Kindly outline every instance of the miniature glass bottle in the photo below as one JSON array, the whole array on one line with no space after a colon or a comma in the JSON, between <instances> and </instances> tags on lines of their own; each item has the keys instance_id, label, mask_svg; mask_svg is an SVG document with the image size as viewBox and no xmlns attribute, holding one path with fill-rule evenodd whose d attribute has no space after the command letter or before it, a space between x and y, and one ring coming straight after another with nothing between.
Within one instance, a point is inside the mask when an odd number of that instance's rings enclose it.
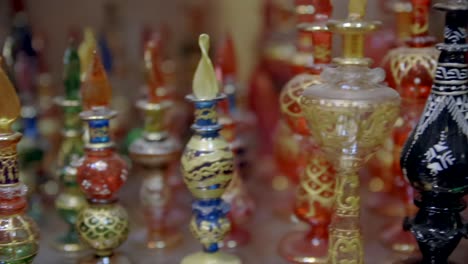
<instances>
[{"instance_id":1,"label":"miniature glass bottle","mask_svg":"<svg viewBox=\"0 0 468 264\"><path fill-rule=\"evenodd\" d=\"M209 36L203 33L199 38L199 44L202 54L194 76L193 85L193 94L186 97L195 103L195 120L192 126L194 134L186 145L181 161L185 184L196 199L192 205L193 214L190 225L191 233L203 244L203 251L187 256L182 260L181 264L237 264L242 262L238 257L219 251L219 242L223 241L230 229L230 222L226 215L229 210L227 203L221 198L231 181L235 166L233 153L228 143L220 134L221 127L218 122L216 107L218 101L224 97L219 91L218 83L211 60L208 55L209 49Z\"/></svg>"},{"instance_id":2,"label":"miniature glass bottle","mask_svg":"<svg viewBox=\"0 0 468 264\"><path fill-rule=\"evenodd\" d=\"M120 189L127 179L128 174L126 162L117 154L110 133L110 119L116 116L117 112L110 109L111 89L104 69L98 54L94 51L91 63L85 75L81 90L81 94L83 109L79 117L87 123L88 138L85 144L85 155L77 163L77 181L87 198L89 205L82 210L78 216L76 224L81 239L94 250L94 255L84 259L79 263L97 263L101 264L108 263L129 263L128 258L113 251L126 240L129 231L128 216L126 211L118 202L116 192Z\"/></svg>"},{"instance_id":3,"label":"miniature glass bottle","mask_svg":"<svg viewBox=\"0 0 468 264\"><path fill-rule=\"evenodd\" d=\"M64 55L64 77L65 97L60 97L56 98L56 103L62 107L64 115L63 138L57 159L58 174L62 184L62 190L56 199L55 204L58 211L61 217L69 226L68 232L62 235L55 241L54 246L56 249L67 252L71 252L80 251L87 248L80 240L75 226L78 213L86 206L87 202L80 190L77 182L76 167L73 166L78 159L82 157L84 153L82 135L82 125L79 118L79 114L81 111L81 105L79 95L81 85L80 76L80 62L75 43L72 40Z\"/></svg>"},{"instance_id":4,"label":"miniature glass bottle","mask_svg":"<svg viewBox=\"0 0 468 264\"><path fill-rule=\"evenodd\" d=\"M26 198L27 188L25 184L20 181L19 176L17 145L21 138L21 134L13 131L11 127L13 122L20 116L20 104L14 88L3 69L0 68L0 92L2 96L0 98L0 263L24 263L28 264L32 263L39 249L39 235L37 226L31 218L25 214L27 205Z\"/></svg>"},{"instance_id":5,"label":"miniature glass bottle","mask_svg":"<svg viewBox=\"0 0 468 264\"><path fill-rule=\"evenodd\" d=\"M181 151L181 143L167 131L167 114L173 106L173 101L166 86L163 74L160 68L161 63L160 44L159 40L150 40L146 46L144 55L146 78L147 98L137 102L137 107L145 112L145 122L143 135L131 144L129 150L130 156L134 162L140 165L143 169L144 177L140 192L140 197L147 226L146 244L147 248L156 248L161 249L174 246L180 242L182 237L176 225L180 222L180 214L174 204L168 180L170 169L180 155Z\"/></svg>"},{"instance_id":6,"label":"miniature glass bottle","mask_svg":"<svg viewBox=\"0 0 468 264\"><path fill-rule=\"evenodd\" d=\"M331 48L332 36L325 25L332 11L330 0L301 0L296 2L296 10L300 11L298 18L299 36L298 43L303 44L298 46L299 52L293 60L293 71L298 75L286 84L280 95L280 105L284 119L295 134L301 135L303 139L300 144L301 148L301 154L307 162L307 167L303 170L298 187L294 203L294 213L297 218L309 226L308 231L296 231L290 232L283 237L279 245L280 255L287 260L296 263L327 263L328 245L328 228L334 196L334 184L335 180L334 169L321 152L311 136L299 102L301 95L307 87L321 82L319 74L331 61ZM307 12L307 10L314 10L314 12Z\"/></svg>"},{"instance_id":7,"label":"miniature glass bottle","mask_svg":"<svg viewBox=\"0 0 468 264\"><path fill-rule=\"evenodd\" d=\"M363 19L367 5L365 0L351 0L349 4L349 17L345 20L327 22L330 31L342 34L344 38L344 57L333 59L337 66L324 69L321 75L323 83L307 87L300 100L304 114L314 138L336 170L336 180L335 199L329 232L328 262L333 264L348 263L364 264L364 247L360 227L360 180L358 171L364 164L379 148L391 130L398 115L400 102L398 93L382 84L385 77L383 69L369 69L370 59L363 58L364 44L364 34L373 30L378 26L378 22L368 22Z\"/></svg>"}]
</instances>

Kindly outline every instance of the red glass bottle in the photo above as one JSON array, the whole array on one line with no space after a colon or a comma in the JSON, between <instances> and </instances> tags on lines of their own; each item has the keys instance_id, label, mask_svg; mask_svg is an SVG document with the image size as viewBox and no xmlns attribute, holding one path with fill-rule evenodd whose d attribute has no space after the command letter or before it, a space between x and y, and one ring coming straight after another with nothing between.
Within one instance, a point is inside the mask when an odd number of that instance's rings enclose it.
<instances>
[{"instance_id":1,"label":"red glass bottle","mask_svg":"<svg viewBox=\"0 0 468 264\"><path fill-rule=\"evenodd\" d=\"M302 222L308 225L308 230L291 232L284 236L279 245L280 256L293 263L327 263L328 241L328 226L331 220L332 205L334 200L335 172L333 167L320 150L312 138L299 102L303 92L307 87L321 82L319 75L324 67L331 62L331 51L332 35L325 25L332 12L332 7L329 0L296 0L299 22L299 29L297 46L298 50L292 62L292 69L297 75L284 87L280 97L280 101L283 118L295 134L304 136L300 143L301 149L301 156L307 166L302 172L294 205L294 214ZM312 16L307 10L315 10Z\"/></svg>"},{"instance_id":2,"label":"red glass bottle","mask_svg":"<svg viewBox=\"0 0 468 264\"><path fill-rule=\"evenodd\" d=\"M77 181L88 200L89 206L82 210L78 216L76 224L81 238L95 251L93 256L83 259L81 263L129 263L125 256L113 253L114 249L121 245L126 240L129 231L128 216L124 208L117 203L117 192L127 180L128 174L126 162L116 153L114 145L111 139L110 126L110 119L114 118L117 113L110 109L111 91L104 68L98 55L94 50L91 64L85 75L81 91L84 111L79 115L87 124L87 138L85 144L85 156L78 161L77 168ZM100 230L97 234L94 230Z\"/></svg>"},{"instance_id":3,"label":"red glass bottle","mask_svg":"<svg viewBox=\"0 0 468 264\"><path fill-rule=\"evenodd\" d=\"M373 200L375 201L374 208L381 214L401 217L414 215L415 209L413 203L413 189L403 176L400 165L400 157L403 146L410 133L416 125L423 110L426 100L430 93L436 69L439 52L434 47L435 39L428 34L430 0L412 0L413 7L411 23L411 37L404 47L397 48L389 52L384 61L384 67L386 71L388 85L399 92L402 99L402 110L391 139L393 149L391 158L390 177L384 184L389 185L388 192L377 193ZM395 220L382 234L383 242L393 250L403 252L413 252L417 248L415 240L411 234L403 231L400 220Z\"/></svg>"}]
</instances>

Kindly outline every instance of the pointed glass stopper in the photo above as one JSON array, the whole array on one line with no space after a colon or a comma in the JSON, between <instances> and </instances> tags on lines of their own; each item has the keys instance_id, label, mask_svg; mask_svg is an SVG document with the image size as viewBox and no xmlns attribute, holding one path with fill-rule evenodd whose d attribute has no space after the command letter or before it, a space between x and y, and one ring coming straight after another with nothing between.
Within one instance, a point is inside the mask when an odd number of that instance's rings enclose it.
<instances>
[{"instance_id":1,"label":"pointed glass stopper","mask_svg":"<svg viewBox=\"0 0 468 264\"><path fill-rule=\"evenodd\" d=\"M193 92L196 98L200 100L210 100L216 98L219 91L218 83L216 77L213 65L209 57L210 37L206 34L201 34L199 38L199 44L202 54L196 70L194 75L193 84Z\"/></svg>"},{"instance_id":2,"label":"pointed glass stopper","mask_svg":"<svg viewBox=\"0 0 468 264\"><path fill-rule=\"evenodd\" d=\"M13 131L11 127L13 122L19 117L20 113L20 104L19 99L13 86L2 67L0 67L0 129L0 134L8 133L12 133ZM3 61L3 57L1 60Z\"/></svg>"},{"instance_id":3,"label":"pointed glass stopper","mask_svg":"<svg viewBox=\"0 0 468 264\"><path fill-rule=\"evenodd\" d=\"M146 77L146 81L148 92L148 101L151 103L159 103L164 100L168 99L168 92L165 86L164 75L161 69L161 39L159 38L157 39L149 40L146 45L145 50L144 57Z\"/></svg>"},{"instance_id":4,"label":"pointed glass stopper","mask_svg":"<svg viewBox=\"0 0 468 264\"><path fill-rule=\"evenodd\" d=\"M65 52L63 61L64 65L64 76L65 98L68 100L79 100L79 94L81 82L80 76L81 74L81 69L80 60L76 46L76 42L72 39L68 47Z\"/></svg>"},{"instance_id":5,"label":"pointed glass stopper","mask_svg":"<svg viewBox=\"0 0 468 264\"><path fill-rule=\"evenodd\" d=\"M92 61L94 51L97 50L97 43L92 29L90 28L85 28L84 33L83 39L79 47L78 53L79 53L80 60L81 64L81 73L83 79L85 74L86 74L87 70L90 65Z\"/></svg>"},{"instance_id":6,"label":"pointed glass stopper","mask_svg":"<svg viewBox=\"0 0 468 264\"><path fill-rule=\"evenodd\" d=\"M216 63L222 73L223 77L228 78L234 78L237 73L237 64L235 48L233 40L231 34L227 33L217 50L216 57Z\"/></svg>"},{"instance_id":7,"label":"pointed glass stopper","mask_svg":"<svg viewBox=\"0 0 468 264\"><path fill-rule=\"evenodd\" d=\"M112 94L111 87L108 80L106 73L99 55L94 50L93 54L92 61L84 77L83 83L81 91L82 101L83 107L85 110L89 110L95 107L109 107Z\"/></svg>"}]
</instances>

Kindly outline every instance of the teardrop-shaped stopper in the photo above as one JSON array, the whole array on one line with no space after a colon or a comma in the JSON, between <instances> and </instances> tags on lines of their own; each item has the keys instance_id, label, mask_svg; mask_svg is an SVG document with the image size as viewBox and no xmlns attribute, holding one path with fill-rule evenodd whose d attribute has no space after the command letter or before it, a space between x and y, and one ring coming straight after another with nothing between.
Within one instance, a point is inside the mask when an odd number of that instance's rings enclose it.
<instances>
[{"instance_id":1,"label":"teardrop-shaped stopper","mask_svg":"<svg viewBox=\"0 0 468 264\"><path fill-rule=\"evenodd\" d=\"M161 43L160 39L154 39L147 42L145 49L144 59L145 63L146 78L148 93L148 101L151 103L158 103L168 98L168 94L167 90L165 86L164 76L160 67L161 65L161 59L160 55L161 51Z\"/></svg>"},{"instance_id":2,"label":"teardrop-shaped stopper","mask_svg":"<svg viewBox=\"0 0 468 264\"><path fill-rule=\"evenodd\" d=\"M112 94L111 87L108 80L106 73L99 55L94 50L93 54L92 61L88 70L85 75L81 91L83 108L86 110L92 109L94 107L106 107L110 105L111 98Z\"/></svg>"},{"instance_id":3,"label":"teardrop-shaped stopper","mask_svg":"<svg viewBox=\"0 0 468 264\"><path fill-rule=\"evenodd\" d=\"M237 64L235 48L233 40L231 34L227 33L217 50L216 57L216 63L222 73L223 77L235 77L237 73Z\"/></svg>"},{"instance_id":4,"label":"teardrop-shaped stopper","mask_svg":"<svg viewBox=\"0 0 468 264\"><path fill-rule=\"evenodd\" d=\"M76 44L72 38L68 47L65 52L63 61L64 65L64 76L65 98L68 100L79 100L79 96L81 81L80 77L81 73L81 69L80 60L77 49L76 48Z\"/></svg>"},{"instance_id":5,"label":"teardrop-shaped stopper","mask_svg":"<svg viewBox=\"0 0 468 264\"><path fill-rule=\"evenodd\" d=\"M205 34L201 34L199 38L199 44L201 51L201 57L194 75L193 84L193 92L196 98L202 100L207 100L214 99L217 95L219 91L218 83L216 77L213 65L210 59L208 54L210 45L210 39L209 35Z\"/></svg>"},{"instance_id":6,"label":"teardrop-shaped stopper","mask_svg":"<svg viewBox=\"0 0 468 264\"><path fill-rule=\"evenodd\" d=\"M19 99L13 86L2 67L0 67L0 129L0 134L9 133L13 133L11 126L14 121L19 117L20 113L20 104ZM3 57L1 60L3 61Z\"/></svg>"},{"instance_id":7,"label":"teardrop-shaped stopper","mask_svg":"<svg viewBox=\"0 0 468 264\"><path fill-rule=\"evenodd\" d=\"M81 73L83 79L91 64L93 57L93 52L97 49L97 45L95 37L92 29L90 28L85 28L84 33L83 39L80 45L78 50L81 64Z\"/></svg>"}]
</instances>

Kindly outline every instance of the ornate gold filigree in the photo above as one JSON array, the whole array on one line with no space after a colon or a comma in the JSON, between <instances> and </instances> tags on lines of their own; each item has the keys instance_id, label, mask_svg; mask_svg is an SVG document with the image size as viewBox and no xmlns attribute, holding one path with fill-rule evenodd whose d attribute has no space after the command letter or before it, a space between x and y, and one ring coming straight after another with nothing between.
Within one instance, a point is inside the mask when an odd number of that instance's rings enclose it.
<instances>
[{"instance_id":1,"label":"ornate gold filigree","mask_svg":"<svg viewBox=\"0 0 468 264\"><path fill-rule=\"evenodd\" d=\"M129 231L128 220L128 216L124 208L117 204L91 204L80 212L76 223L81 239L95 249L98 256L108 256L112 254L113 249L117 248L126 240Z\"/></svg>"},{"instance_id":2,"label":"ornate gold filigree","mask_svg":"<svg viewBox=\"0 0 468 264\"><path fill-rule=\"evenodd\" d=\"M0 152L0 184L6 184L18 181L19 176L18 169L19 169L18 164L17 152L16 148L16 144L14 144L2 149Z\"/></svg>"},{"instance_id":3,"label":"ornate gold filigree","mask_svg":"<svg viewBox=\"0 0 468 264\"><path fill-rule=\"evenodd\" d=\"M197 120L208 120L214 123L217 121L217 114L215 106L217 106L214 104L209 108L195 109L195 116Z\"/></svg>"},{"instance_id":4,"label":"ornate gold filigree","mask_svg":"<svg viewBox=\"0 0 468 264\"><path fill-rule=\"evenodd\" d=\"M218 222L208 221L201 220L198 224L196 217L192 217L190 225L190 229L193 234L201 243L203 245L207 248L211 245L223 241L226 235L229 231L231 229L231 225L229 221L226 217L221 217L216 221Z\"/></svg>"},{"instance_id":5,"label":"ornate gold filigree","mask_svg":"<svg viewBox=\"0 0 468 264\"><path fill-rule=\"evenodd\" d=\"M335 199L334 192L335 185L334 172L332 165L322 156L318 155L310 159L307 167L302 177L297 193L296 199L298 204L310 204L306 217L314 217L316 213L314 205L316 203L325 208L331 208Z\"/></svg>"},{"instance_id":6,"label":"ornate gold filigree","mask_svg":"<svg viewBox=\"0 0 468 264\"><path fill-rule=\"evenodd\" d=\"M2 239L0 242L0 262L9 263L22 263L27 264L31 263L38 252L39 246L38 240L39 240L37 225L27 216L21 215L11 215L0 219L0 234L2 235Z\"/></svg>"},{"instance_id":7,"label":"ornate gold filigree","mask_svg":"<svg viewBox=\"0 0 468 264\"><path fill-rule=\"evenodd\" d=\"M330 240L329 255L330 263L335 264L360 264L364 263L363 252L363 247L362 238L359 230L351 229L332 229L330 233Z\"/></svg>"},{"instance_id":8,"label":"ornate gold filigree","mask_svg":"<svg viewBox=\"0 0 468 264\"><path fill-rule=\"evenodd\" d=\"M316 59L325 60L325 59L330 57L331 53L330 47L329 47L325 45L315 45L314 48L314 58Z\"/></svg>"},{"instance_id":9,"label":"ornate gold filigree","mask_svg":"<svg viewBox=\"0 0 468 264\"><path fill-rule=\"evenodd\" d=\"M395 120L399 112L399 101L395 101L379 104L363 101L341 100L311 100L303 97L302 103L305 105L304 110L307 115L321 117L308 120L311 128L319 141L323 142L322 149L327 153L345 153L351 151L355 148L360 150L358 154L360 159L367 160L370 154L374 153L384 140L394 124L388 120Z\"/></svg>"},{"instance_id":10,"label":"ornate gold filigree","mask_svg":"<svg viewBox=\"0 0 468 264\"><path fill-rule=\"evenodd\" d=\"M433 47L423 48L406 48L401 48L395 49L389 52L384 59L384 63L388 62L391 74L398 88L401 84L403 79L407 76L411 69L415 69L419 65L428 72L433 79L436 71L437 63L437 59L440 52Z\"/></svg>"},{"instance_id":11,"label":"ornate gold filigree","mask_svg":"<svg viewBox=\"0 0 468 264\"><path fill-rule=\"evenodd\" d=\"M213 138L205 138L199 135L194 135L188 143L181 160L184 174L184 180L189 189L196 198L201 199L219 198L228 186L232 178L234 162L234 157L232 152L229 147L228 143L221 137ZM208 188L213 186L217 188Z\"/></svg>"}]
</instances>

